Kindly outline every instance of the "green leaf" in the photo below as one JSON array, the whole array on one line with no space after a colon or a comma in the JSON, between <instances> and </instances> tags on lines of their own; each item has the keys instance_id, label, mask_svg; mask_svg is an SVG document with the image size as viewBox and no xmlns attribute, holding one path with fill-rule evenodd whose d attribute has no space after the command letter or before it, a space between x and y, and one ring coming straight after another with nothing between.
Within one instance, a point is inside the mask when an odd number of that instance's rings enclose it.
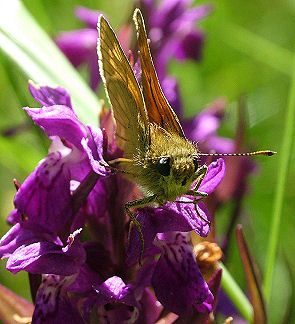
<instances>
[{"instance_id":1,"label":"green leaf","mask_svg":"<svg viewBox=\"0 0 295 324\"><path fill-rule=\"evenodd\" d=\"M64 56L47 34L41 28L19 0L0 1L0 47L11 59L15 61L27 76L37 83L53 86L61 86L67 89L70 93L74 108L81 121L85 123L98 123L98 116L101 106L95 95L78 73Z\"/></svg>"}]
</instances>

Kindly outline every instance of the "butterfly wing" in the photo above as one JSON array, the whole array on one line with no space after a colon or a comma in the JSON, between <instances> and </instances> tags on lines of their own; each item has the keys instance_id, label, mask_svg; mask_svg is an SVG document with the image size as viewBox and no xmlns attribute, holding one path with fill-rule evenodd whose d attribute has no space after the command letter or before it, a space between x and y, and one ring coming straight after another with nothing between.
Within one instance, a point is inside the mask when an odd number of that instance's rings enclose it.
<instances>
[{"instance_id":1,"label":"butterfly wing","mask_svg":"<svg viewBox=\"0 0 295 324\"><path fill-rule=\"evenodd\" d=\"M113 30L105 18L101 14L98 27L100 36L98 43L98 52L100 73L106 89L107 95L112 106L114 115L116 122L116 140L118 147L124 151L126 157L131 158L136 154L138 149L144 150L150 141L149 136L149 123L142 93L139 86L131 66L121 47L117 38Z\"/></svg>"},{"instance_id":2,"label":"butterfly wing","mask_svg":"<svg viewBox=\"0 0 295 324\"><path fill-rule=\"evenodd\" d=\"M184 133L177 116L166 99L162 90L154 67L148 42L144 23L142 15L139 9L135 9L133 18L136 26L138 43L140 53L142 74L141 75L141 80L144 98L147 109L149 122L157 124L170 133L175 133L182 137L185 137Z\"/></svg>"}]
</instances>

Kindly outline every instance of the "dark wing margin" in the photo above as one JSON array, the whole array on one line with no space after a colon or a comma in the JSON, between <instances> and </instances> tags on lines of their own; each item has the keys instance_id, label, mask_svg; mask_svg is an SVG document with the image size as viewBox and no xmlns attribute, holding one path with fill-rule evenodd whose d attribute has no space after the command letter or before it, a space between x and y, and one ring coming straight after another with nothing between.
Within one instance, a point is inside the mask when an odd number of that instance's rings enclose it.
<instances>
[{"instance_id":1,"label":"dark wing margin","mask_svg":"<svg viewBox=\"0 0 295 324\"><path fill-rule=\"evenodd\" d=\"M112 106L115 120L117 125L116 132L116 140L118 147L122 149L129 158L136 154L138 149L142 150L150 143L149 127L149 123L142 93L131 66L119 43L119 42L112 28L103 16L101 15L99 19L98 27L99 35L97 51L98 51L99 65L100 74L102 78L106 91L107 95Z\"/></svg>"},{"instance_id":2,"label":"dark wing margin","mask_svg":"<svg viewBox=\"0 0 295 324\"><path fill-rule=\"evenodd\" d=\"M177 116L168 102L162 90L154 67L148 42L143 18L140 9L135 9L133 17L136 26L138 43L140 55L142 72L141 76L141 80L144 98L150 123L155 123L170 133L175 133L182 137L185 137L184 133Z\"/></svg>"}]
</instances>

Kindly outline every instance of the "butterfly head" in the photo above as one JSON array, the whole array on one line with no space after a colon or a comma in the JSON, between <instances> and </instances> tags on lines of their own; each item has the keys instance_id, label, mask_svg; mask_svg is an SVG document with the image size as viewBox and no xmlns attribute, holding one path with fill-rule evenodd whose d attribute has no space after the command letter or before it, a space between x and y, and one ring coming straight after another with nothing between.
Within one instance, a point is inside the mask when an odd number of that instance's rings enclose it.
<instances>
[{"instance_id":1,"label":"butterfly head","mask_svg":"<svg viewBox=\"0 0 295 324\"><path fill-rule=\"evenodd\" d=\"M150 149L142 160L143 164L142 172L136 181L141 183L140 178L150 180L142 183L144 187L154 194L155 194L163 200L172 201L184 194L188 191L198 176L199 163L198 162L198 150L192 143L183 138L175 136L170 136L163 132L157 132L157 135L152 139Z\"/></svg>"},{"instance_id":2,"label":"butterfly head","mask_svg":"<svg viewBox=\"0 0 295 324\"><path fill-rule=\"evenodd\" d=\"M197 155L179 155L173 154L170 156L164 156L160 157L157 163L157 170L160 176L164 177L171 177L176 184L180 186L186 186L187 183L194 179L194 175L198 169L198 159Z\"/></svg>"},{"instance_id":3,"label":"butterfly head","mask_svg":"<svg viewBox=\"0 0 295 324\"><path fill-rule=\"evenodd\" d=\"M179 155L175 152L170 155L166 154L156 159L149 163L149 166L146 170L148 175L145 179L149 178L150 182L146 183L144 187L152 193L157 195L161 201L173 201L182 195L187 193L190 188L197 177L198 163L197 157L192 155Z\"/></svg>"}]
</instances>

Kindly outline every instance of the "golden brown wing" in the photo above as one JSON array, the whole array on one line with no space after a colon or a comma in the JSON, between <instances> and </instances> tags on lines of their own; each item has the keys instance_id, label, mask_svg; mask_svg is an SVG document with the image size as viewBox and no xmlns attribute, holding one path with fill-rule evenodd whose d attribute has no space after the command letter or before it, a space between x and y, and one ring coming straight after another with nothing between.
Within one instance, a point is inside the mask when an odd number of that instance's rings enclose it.
<instances>
[{"instance_id":1,"label":"golden brown wing","mask_svg":"<svg viewBox=\"0 0 295 324\"><path fill-rule=\"evenodd\" d=\"M117 126L116 131L116 138L117 144L124 152L126 157L132 158L133 154L136 154L137 149L144 149L149 142L149 123L142 93L139 86L131 66L123 51L115 34L111 27L104 17L101 14L98 27L100 36L98 43L98 52L100 73L106 89L107 95L112 106Z\"/></svg>"},{"instance_id":2,"label":"golden brown wing","mask_svg":"<svg viewBox=\"0 0 295 324\"><path fill-rule=\"evenodd\" d=\"M141 75L141 79L145 104L147 108L148 116L150 123L154 123L160 126L170 133L175 133L185 138L185 136L177 116L166 99L159 83L152 59L151 54L147 40L147 37L144 23L142 15L139 9L135 9L133 17L136 26L137 32L138 44L140 53L142 74Z\"/></svg>"}]
</instances>

